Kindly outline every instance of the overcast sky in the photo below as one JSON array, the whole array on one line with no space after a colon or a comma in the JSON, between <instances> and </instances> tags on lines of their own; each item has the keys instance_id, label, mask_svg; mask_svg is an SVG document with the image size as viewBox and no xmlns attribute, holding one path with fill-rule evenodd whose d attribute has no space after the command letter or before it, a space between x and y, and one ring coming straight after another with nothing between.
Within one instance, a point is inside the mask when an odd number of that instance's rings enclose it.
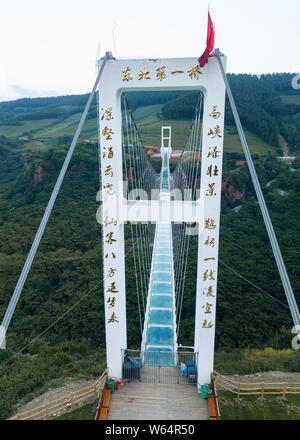
<instances>
[{"instance_id":1,"label":"overcast sky","mask_svg":"<svg viewBox=\"0 0 300 440\"><path fill-rule=\"evenodd\" d=\"M0 101L27 97L82 93L88 92L92 87L96 72L95 65L99 42L101 56L107 51L112 51L118 58L131 57L178 57L199 56L205 48L208 0L23 0L0 0L1 14L0 39ZM210 10L216 33L216 44L228 57L228 71L238 73L294 72L300 70L300 28L299 24L300 12L300 0L210 0Z\"/></svg>"}]
</instances>

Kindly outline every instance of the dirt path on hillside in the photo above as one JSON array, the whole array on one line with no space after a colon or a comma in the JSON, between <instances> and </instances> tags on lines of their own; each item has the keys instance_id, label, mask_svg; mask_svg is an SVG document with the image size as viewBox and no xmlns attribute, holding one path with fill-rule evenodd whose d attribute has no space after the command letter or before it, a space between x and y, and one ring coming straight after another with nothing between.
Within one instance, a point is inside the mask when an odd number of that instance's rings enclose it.
<instances>
[{"instance_id":1,"label":"dirt path on hillside","mask_svg":"<svg viewBox=\"0 0 300 440\"><path fill-rule=\"evenodd\" d=\"M91 380L82 380L77 382L73 382L66 385L62 387L56 388L51 388L46 392L27 403L22 405L22 404L18 405L15 409L15 415L18 413L22 413L34 408L38 407L46 403L48 403L59 398L76 391L94 384L95 379Z\"/></svg>"},{"instance_id":2,"label":"dirt path on hillside","mask_svg":"<svg viewBox=\"0 0 300 440\"><path fill-rule=\"evenodd\" d=\"M283 137L283 136L279 134L279 144L283 152L283 156L285 157L289 156L289 152L288 145L286 141Z\"/></svg>"},{"instance_id":3,"label":"dirt path on hillside","mask_svg":"<svg viewBox=\"0 0 300 440\"><path fill-rule=\"evenodd\" d=\"M254 383L265 382L263 383L272 382L300 382L300 373L295 373L275 371L267 372L258 373L247 375L237 375L227 376L231 379L238 382L249 383Z\"/></svg>"}]
</instances>

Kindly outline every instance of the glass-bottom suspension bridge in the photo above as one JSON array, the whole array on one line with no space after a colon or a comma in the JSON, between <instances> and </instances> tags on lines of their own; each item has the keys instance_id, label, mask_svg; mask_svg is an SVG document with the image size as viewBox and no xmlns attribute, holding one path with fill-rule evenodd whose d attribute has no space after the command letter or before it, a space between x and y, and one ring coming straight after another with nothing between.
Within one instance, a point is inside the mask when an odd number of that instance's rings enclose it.
<instances>
[{"instance_id":1,"label":"glass-bottom suspension bridge","mask_svg":"<svg viewBox=\"0 0 300 440\"><path fill-rule=\"evenodd\" d=\"M186 274L191 234L187 233L188 224L171 222L152 224L148 222L132 222L128 227L130 231L131 254L135 279L135 286L141 336L141 349L138 357L141 364L174 367L180 362L177 339L179 334L184 299ZM171 200L173 190L189 193L189 201L195 201L200 187L200 167L202 158L203 120L204 96L200 91L199 99L187 139L173 172L170 171L169 161L171 156L171 147L166 148L162 145L161 153L162 163L161 170L157 171L147 155L125 94L121 94L122 122L122 147L123 179L127 186L124 196L128 200L132 197L137 200L135 190L139 191L138 200L152 200L152 190L157 190L157 199L162 202ZM3 342L49 218L88 112L101 76L107 62L112 60L111 55L107 52L99 69L98 75L66 157L62 168L15 289L0 327L0 347ZM300 319L299 312L257 177L252 160L218 50L215 54L215 67L219 66L225 85L250 172L288 302L294 324L300 330ZM112 308L116 300L112 294L107 300ZM113 173L112 168L107 168L101 178ZM128 353L123 354L123 363L128 359ZM110 319L118 322L114 312ZM191 362L197 353L192 350Z\"/></svg>"}]
</instances>

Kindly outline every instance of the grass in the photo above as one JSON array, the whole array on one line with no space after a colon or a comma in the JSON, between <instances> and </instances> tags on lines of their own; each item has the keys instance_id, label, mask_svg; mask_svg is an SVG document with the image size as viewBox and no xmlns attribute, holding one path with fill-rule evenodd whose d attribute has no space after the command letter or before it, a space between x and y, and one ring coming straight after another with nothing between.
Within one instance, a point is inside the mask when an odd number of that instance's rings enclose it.
<instances>
[{"instance_id":1,"label":"grass","mask_svg":"<svg viewBox=\"0 0 300 440\"><path fill-rule=\"evenodd\" d=\"M30 142L24 144L23 151L25 150L34 152L41 151L45 150L46 146L43 142L39 141L34 141L34 140Z\"/></svg>"},{"instance_id":2,"label":"grass","mask_svg":"<svg viewBox=\"0 0 300 440\"><path fill-rule=\"evenodd\" d=\"M269 371L296 372L300 372L300 354L299 350L286 349L284 350L275 350L271 348L265 348L264 350L252 349L245 349L241 350L237 349L227 352L221 351L217 351L215 355L215 370L221 374L227 375L238 374L252 374L260 372Z\"/></svg>"},{"instance_id":3,"label":"grass","mask_svg":"<svg viewBox=\"0 0 300 440\"><path fill-rule=\"evenodd\" d=\"M190 121L179 121L161 120L157 120L146 123L138 124L139 131L144 142L145 146L152 147L160 147L161 143L161 126L172 126L172 148L175 150L181 150L185 143L189 130L191 124Z\"/></svg>"},{"instance_id":4,"label":"grass","mask_svg":"<svg viewBox=\"0 0 300 440\"><path fill-rule=\"evenodd\" d=\"M140 131L141 137L147 147L160 147L161 139L161 126L172 126L172 148L175 150L181 150L185 143L191 125L191 121L171 120L162 120L152 114L151 118L150 108L148 108L148 119L141 119L137 120L137 124ZM242 145L235 127L229 126L225 128L224 145L224 151L226 152L243 153ZM264 154L270 151L274 152L278 149L274 146L268 144L262 140L255 134L245 129L245 133L251 153L255 153ZM141 114L143 114L143 108L140 108ZM153 107L160 107L158 106L150 106Z\"/></svg>"},{"instance_id":5,"label":"grass","mask_svg":"<svg viewBox=\"0 0 300 440\"><path fill-rule=\"evenodd\" d=\"M222 420L300 420L300 395L289 395L285 400L278 396L265 396L264 400L260 397L252 396L242 396L239 402L237 399L236 395L227 391L218 390L218 398L220 411Z\"/></svg>"},{"instance_id":6,"label":"grass","mask_svg":"<svg viewBox=\"0 0 300 440\"><path fill-rule=\"evenodd\" d=\"M48 119L24 121L22 126L0 126L0 135L4 135L11 139L16 138L27 132L32 132L33 140L29 143L24 145L25 150L38 151L51 144L52 141L60 137L67 136L73 137L79 121L81 113L76 113L63 120ZM141 136L146 147L160 147L161 143L161 128L163 125L172 127L172 146L174 150L181 150L185 144L189 130L191 125L191 121L163 120L158 117L163 105L159 104L137 108L134 112L134 117L140 131ZM270 151L276 151L276 147L267 144L252 132L245 130L246 137L248 141L251 153L257 153L264 154ZM224 151L242 153L242 147L235 127L226 127L224 139ZM96 118L86 120L81 134L81 138L87 138L91 140L97 140L98 132L97 122ZM300 104L300 96L285 96L282 98L290 99L299 98Z\"/></svg>"},{"instance_id":7,"label":"grass","mask_svg":"<svg viewBox=\"0 0 300 440\"><path fill-rule=\"evenodd\" d=\"M262 154L268 153L270 151L275 152L279 149L277 147L269 145L253 133L245 129L244 131L248 144L251 153L253 154L257 153ZM244 153L243 151L240 139L235 127L226 127L225 131L224 142L224 152Z\"/></svg>"},{"instance_id":8,"label":"grass","mask_svg":"<svg viewBox=\"0 0 300 440\"><path fill-rule=\"evenodd\" d=\"M23 125L17 126L0 126L0 136L2 135L7 137L8 138L15 138L21 136L22 136L23 133L31 131L41 130L42 128L51 126L56 120L54 119L43 119L39 120L27 120L22 122Z\"/></svg>"},{"instance_id":9,"label":"grass","mask_svg":"<svg viewBox=\"0 0 300 440\"><path fill-rule=\"evenodd\" d=\"M75 133L76 127L80 119L81 113L76 113L62 121L60 121L56 123L49 127L45 127L45 128L35 133L35 138L43 137L47 138L51 138L55 137L55 138L63 136L71 136Z\"/></svg>"},{"instance_id":10,"label":"grass","mask_svg":"<svg viewBox=\"0 0 300 440\"><path fill-rule=\"evenodd\" d=\"M54 419L57 420L92 420L94 419L95 411L95 405L93 402L92 404L88 404L81 407L70 412L64 414Z\"/></svg>"},{"instance_id":11,"label":"grass","mask_svg":"<svg viewBox=\"0 0 300 440\"><path fill-rule=\"evenodd\" d=\"M133 113L135 121L138 123L140 122L145 123L154 122L152 121L157 121L158 119L157 115L159 114L163 106L162 104L158 104L156 105L141 107L137 108Z\"/></svg>"},{"instance_id":12,"label":"grass","mask_svg":"<svg viewBox=\"0 0 300 440\"><path fill-rule=\"evenodd\" d=\"M35 132L34 136L36 139L43 138L51 139L55 139L59 137L68 136L73 137L81 116L81 113L76 113L62 121L58 121L54 124L39 131ZM89 138L89 139L98 137L98 127L96 118L86 120L81 133L81 138Z\"/></svg>"}]
</instances>

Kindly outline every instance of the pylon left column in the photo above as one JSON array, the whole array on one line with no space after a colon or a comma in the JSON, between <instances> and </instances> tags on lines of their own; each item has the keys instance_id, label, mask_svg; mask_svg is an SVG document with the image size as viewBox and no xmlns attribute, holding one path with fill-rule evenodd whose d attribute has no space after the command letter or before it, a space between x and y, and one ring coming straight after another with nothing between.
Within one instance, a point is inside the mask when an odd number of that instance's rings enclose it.
<instances>
[{"instance_id":1,"label":"pylon left column","mask_svg":"<svg viewBox=\"0 0 300 440\"><path fill-rule=\"evenodd\" d=\"M122 379L122 349L127 349L126 306L124 238L124 226L120 221L121 216L120 209L122 205L123 195L122 149L120 100L116 94L111 93L112 88L100 81L99 90L99 117L100 129L99 133L100 139L100 158L102 182L102 215L103 267L106 343L107 365L109 369L109 375ZM109 80L109 72L112 61L107 61L105 81ZM109 94L104 90L110 90Z\"/></svg>"}]
</instances>

